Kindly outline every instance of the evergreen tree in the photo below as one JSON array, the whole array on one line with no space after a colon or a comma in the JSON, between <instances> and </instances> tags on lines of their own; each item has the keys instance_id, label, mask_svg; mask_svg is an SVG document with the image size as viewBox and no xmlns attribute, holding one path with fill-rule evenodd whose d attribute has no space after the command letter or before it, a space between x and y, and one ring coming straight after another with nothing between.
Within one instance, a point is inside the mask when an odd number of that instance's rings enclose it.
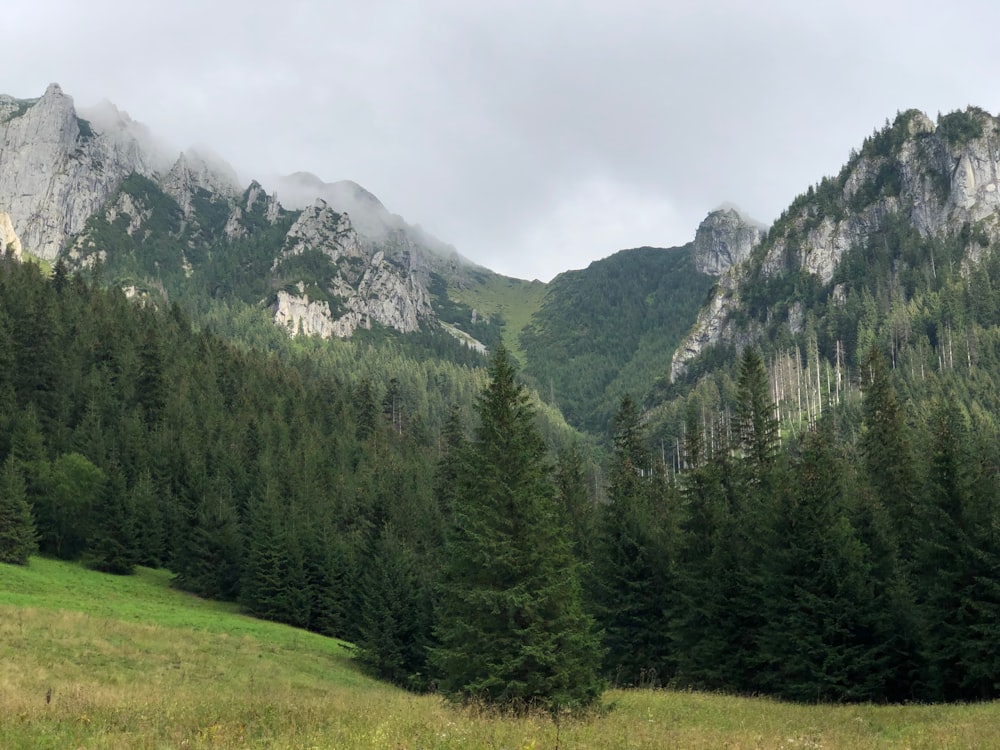
<instances>
[{"instance_id":1,"label":"evergreen tree","mask_svg":"<svg viewBox=\"0 0 1000 750\"><path fill-rule=\"evenodd\" d=\"M861 435L860 446L870 485L878 501L888 513L903 562L908 565L912 561L919 534L916 511L917 481L909 429L899 402L888 365L880 349L873 345L869 350L864 370L866 381L863 404L864 430Z\"/></svg>"},{"instance_id":2,"label":"evergreen tree","mask_svg":"<svg viewBox=\"0 0 1000 750\"><path fill-rule=\"evenodd\" d=\"M829 424L824 420L806 435L801 456L794 465L791 485L781 495L771 535L772 547L766 566L766 596L767 616L759 637L761 672L759 684L766 692L792 700L814 701L875 700L882 694L880 680L882 645L863 634L871 633L876 612L869 585L870 572L867 552L851 524L845 501L847 468L836 451Z\"/></svg>"},{"instance_id":3,"label":"evergreen tree","mask_svg":"<svg viewBox=\"0 0 1000 750\"><path fill-rule=\"evenodd\" d=\"M600 659L599 641L590 618L583 611L579 570L553 497L545 446L534 423L534 412L518 382L507 351L501 343L493 355L489 370L490 380L477 405L480 422L454 499L435 631L441 645L432 652L440 689L446 696L459 701L478 701L515 712L536 706L553 711L585 707L598 698L602 686L596 674Z\"/></svg>"},{"instance_id":4,"label":"evergreen tree","mask_svg":"<svg viewBox=\"0 0 1000 750\"><path fill-rule=\"evenodd\" d=\"M595 593L598 605L598 621L604 631L605 671L615 682L628 685L653 684L671 677L672 669L667 612L671 606L673 595L669 579L669 554L661 521L654 507L649 452L645 445L637 408L630 396L624 396L615 419L614 455L611 462L607 505L603 506L596 568Z\"/></svg>"},{"instance_id":5,"label":"evergreen tree","mask_svg":"<svg viewBox=\"0 0 1000 750\"><path fill-rule=\"evenodd\" d=\"M727 572L725 568L721 538L730 510L729 489L732 485L734 470L727 452L723 451L682 474L681 498L684 504L679 553L679 615L671 624L671 636L675 651L677 679L683 685L707 689L732 688L731 677L725 672L728 656L732 654L731 635L725 624L729 605L726 596Z\"/></svg>"},{"instance_id":6,"label":"evergreen tree","mask_svg":"<svg viewBox=\"0 0 1000 750\"><path fill-rule=\"evenodd\" d=\"M376 676L412 690L424 690L428 687L427 658L432 636L432 605L427 583L429 571L421 570L420 560L402 541L390 526L385 526L369 547L369 562L362 575L360 631L356 644L359 649L358 657L363 666Z\"/></svg>"},{"instance_id":7,"label":"evergreen tree","mask_svg":"<svg viewBox=\"0 0 1000 750\"><path fill-rule=\"evenodd\" d=\"M119 467L113 466L109 471L94 512L94 530L85 554L85 561L88 566L97 570L118 575L128 575L133 573L136 563L136 557L133 518L127 505L127 494L124 477Z\"/></svg>"},{"instance_id":8,"label":"evergreen tree","mask_svg":"<svg viewBox=\"0 0 1000 750\"><path fill-rule=\"evenodd\" d=\"M586 480L583 454L578 442L559 451L555 472L556 495L558 502L564 513L575 553L585 569L589 569L593 561L597 518L596 507L589 493Z\"/></svg>"},{"instance_id":9,"label":"evergreen tree","mask_svg":"<svg viewBox=\"0 0 1000 750\"><path fill-rule=\"evenodd\" d=\"M28 563L29 557L37 551L37 537L31 510L26 500L25 483L13 456L9 456L0 473L0 562L5 563L24 565Z\"/></svg>"},{"instance_id":10,"label":"evergreen tree","mask_svg":"<svg viewBox=\"0 0 1000 750\"><path fill-rule=\"evenodd\" d=\"M759 484L774 463L779 445L778 423L775 414L775 408L770 392L767 373L760 353L755 347L747 347L742 354L739 366L738 395L735 426L737 439L751 483Z\"/></svg>"}]
</instances>

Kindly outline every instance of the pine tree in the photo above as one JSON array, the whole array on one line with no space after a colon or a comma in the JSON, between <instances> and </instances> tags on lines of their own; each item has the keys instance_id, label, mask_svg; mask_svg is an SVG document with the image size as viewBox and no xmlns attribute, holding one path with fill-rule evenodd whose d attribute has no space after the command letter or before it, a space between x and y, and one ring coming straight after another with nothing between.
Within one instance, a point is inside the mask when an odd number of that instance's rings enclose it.
<instances>
[{"instance_id":1,"label":"pine tree","mask_svg":"<svg viewBox=\"0 0 1000 750\"><path fill-rule=\"evenodd\" d=\"M667 612L672 604L673 595L669 571L669 553L663 528L653 503L653 486L649 452L646 447L637 408L630 396L624 396L615 419L614 455L611 463L607 505L603 506L596 569L595 594L598 604L598 621L604 630L605 671L615 682L628 685L653 684L667 680L672 673Z\"/></svg>"},{"instance_id":2,"label":"pine tree","mask_svg":"<svg viewBox=\"0 0 1000 750\"><path fill-rule=\"evenodd\" d=\"M124 477L120 468L116 465L110 468L94 512L94 530L91 538L88 542L85 558L86 564L93 569L118 575L128 575L133 574L136 562L134 519L127 505L127 495Z\"/></svg>"},{"instance_id":3,"label":"pine tree","mask_svg":"<svg viewBox=\"0 0 1000 750\"><path fill-rule=\"evenodd\" d=\"M755 347L748 347L744 350L739 366L738 397L736 411L736 430L738 443L751 483L758 484L763 481L768 470L773 466L779 445L779 427L775 414L775 408L770 393L767 373L760 353Z\"/></svg>"},{"instance_id":4,"label":"pine tree","mask_svg":"<svg viewBox=\"0 0 1000 750\"><path fill-rule=\"evenodd\" d=\"M428 687L427 659L432 627L432 605L427 583L427 571L421 569L419 558L402 541L390 525L386 525L369 547L369 562L362 574L362 607L359 616L360 636L357 640L359 662L377 676L409 689L424 690Z\"/></svg>"},{"instance_id":5,"label":"pine tree","mask_svg":"<svg viewBox=\"0 0 1000 750\"><path fill-rule=\"evenodd\" d=\"M544 443L534 423L534 414L503 344L497 347L489 368L490 381L476 405L480 420L454 499L435 631L441 645L432 652L441 691L455 701L480 701L512 712L539 706L553 712L585 707L598 698L602 686L596 674L600 659L599 641L590 618L584 613L578 567L553 497Z\"/></svg>"},{"instance_id":6,"label":"pine tree","mask_svg":"<svg viewBox=\"0 0 1000 750\"><path fill-rule=\"evenodd\" d=\"M5 563L24 565L28 563L29 557L37 551L37 537L31 510L26 500L25 483L13 456L9 456L0 474L0 562Z\"/></svg>"},{"instance_id":7,"label":"pine tree","mask_svg":"<svg viewBox=\"0 0 1000 750\"><path fill-rule=\"evenodd\" d=\"M876 613L869 583L870 572L867 551L850 522L845 498L847 469L835 447L829 424L824 419L806 435L800 456L793 467L792 482L780 496L771 535L771 551L766 561L766 619L759 637L761 668L760 685L766 692L792 700L811 701L875 700L882 694L879 678L883 645L864 635L872 632Z\"/></svg>"},{"instance_id":8,"label":"pine tree","mask_svg":"<svg viewBox=\"0 0 1000 750\"><path fill-rule=\"evenodd\" d=\"M888 513L904 565L911 563L919 534L916 512L917 482L909 430L893 384L890 370L883 354L876 346L871 346L864 369L866 381L863 403L864 430L861 435L860 445L870 485L877 499Z\"/></svg>"}]
</instances>

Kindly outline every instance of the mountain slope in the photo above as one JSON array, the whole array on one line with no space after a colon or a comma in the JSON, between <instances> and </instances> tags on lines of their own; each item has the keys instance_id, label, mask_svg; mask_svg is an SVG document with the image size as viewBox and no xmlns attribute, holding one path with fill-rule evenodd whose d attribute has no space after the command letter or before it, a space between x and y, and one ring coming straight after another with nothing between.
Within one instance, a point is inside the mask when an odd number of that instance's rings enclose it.
<instances>
[{"instance_id":1,"label":"mountain slope","mask_svg":"<svg viewBox=\"0 0 1000 750\"><path fill-rule=\"evenodd\" d=\"M906 226L922 241L955 237L960 243L958 262L975 263L1000 232L1000 121L977 108L941 116L936 124L915 109L899 114L893 123L866 140L835 178L826 178L800 195L773 225L753 257L724 276L715 295L673 358L670 376L676 380L705 349L719 343L742 344L781 318L793 334L801 327L802 302L812 293L834 295L834 275L845 255L861 249L893 226ZM928 255L932 277L939 271L940 260ZM906 268L896 265L890 272L896 276ZM842 296L843 286L835 294Z\"/></svg>"},{"instance_id":2,"label":"mountain slope","mask_svg":"<svg viewBox=\"0 0 1000 750\"><path fill-rule=\"evenodd\" d=\"M663 371L663 365L691 324L715 278L697 270L692 245L674 249L642 248L621 251L584 269L558 275L550 284L541 307L521 333L521 343L527 358L526 373L534 379L537 388L556 402L572 424L603 435L622 395L627 392L644 392Z\"/></svg>"}]
</instances>

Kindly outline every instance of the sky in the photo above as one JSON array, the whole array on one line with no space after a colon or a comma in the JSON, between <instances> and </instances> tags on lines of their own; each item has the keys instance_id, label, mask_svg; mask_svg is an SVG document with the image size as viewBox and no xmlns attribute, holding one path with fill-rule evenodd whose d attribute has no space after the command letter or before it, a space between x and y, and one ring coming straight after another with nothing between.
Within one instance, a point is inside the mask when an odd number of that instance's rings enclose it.
<instances>
[{"instance_id":1,"label":"sky","mask_svg":"<svg viewBox=\"0 0 1000 750\"><path fill-rule=\"evenodd\" d=\"M919 108L932 117L973 104L996 114L1000 106L1000 4L989 0L841 0L823 3L806 0L603 0L325 0L143 0L34 0L5 6L1 92L21 98L37 97L54 81L83 108L107 98L175 148L206 147L230 163L246 181L303 170L328 181L355 180L377 196L390 210L452 245L467 258L509 276L544 280L629 247L681 245L691 240L701 219L724 203L768 225L809 185L837 171L863 139L903 109Z\"/></svg>"}]
</instances>

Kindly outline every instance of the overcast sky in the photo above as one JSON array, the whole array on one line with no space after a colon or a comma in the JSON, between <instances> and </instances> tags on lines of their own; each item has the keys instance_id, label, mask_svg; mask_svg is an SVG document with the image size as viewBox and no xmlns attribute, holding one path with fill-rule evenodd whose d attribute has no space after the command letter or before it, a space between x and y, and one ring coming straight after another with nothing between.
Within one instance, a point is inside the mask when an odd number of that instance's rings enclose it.
<instances>
[{"instance_id":1,"label":"overcast sky","mask_svg":"<svg viewBox=\"0 0 1000 750\"><path fill-rule=\"evenodd\" d=\"M472 260L511 276L544 279L628 247L680 245L690 240L703 216L726 201L768 224L809 184L836 172L865 137L899 110L916 107L932 116L974 103L995 114L1000 107L1000 4L990 0L919 0L703 2L683 0L506 0L233 1L229 0L32 0L5 5L0 92L24 98L39 96L53 80L82 107L108 99L177 147L208 146L248 178L310 170L325 181L352 179L376 194L389 209L446 241Z\"/></svg>"}]
</instances>

